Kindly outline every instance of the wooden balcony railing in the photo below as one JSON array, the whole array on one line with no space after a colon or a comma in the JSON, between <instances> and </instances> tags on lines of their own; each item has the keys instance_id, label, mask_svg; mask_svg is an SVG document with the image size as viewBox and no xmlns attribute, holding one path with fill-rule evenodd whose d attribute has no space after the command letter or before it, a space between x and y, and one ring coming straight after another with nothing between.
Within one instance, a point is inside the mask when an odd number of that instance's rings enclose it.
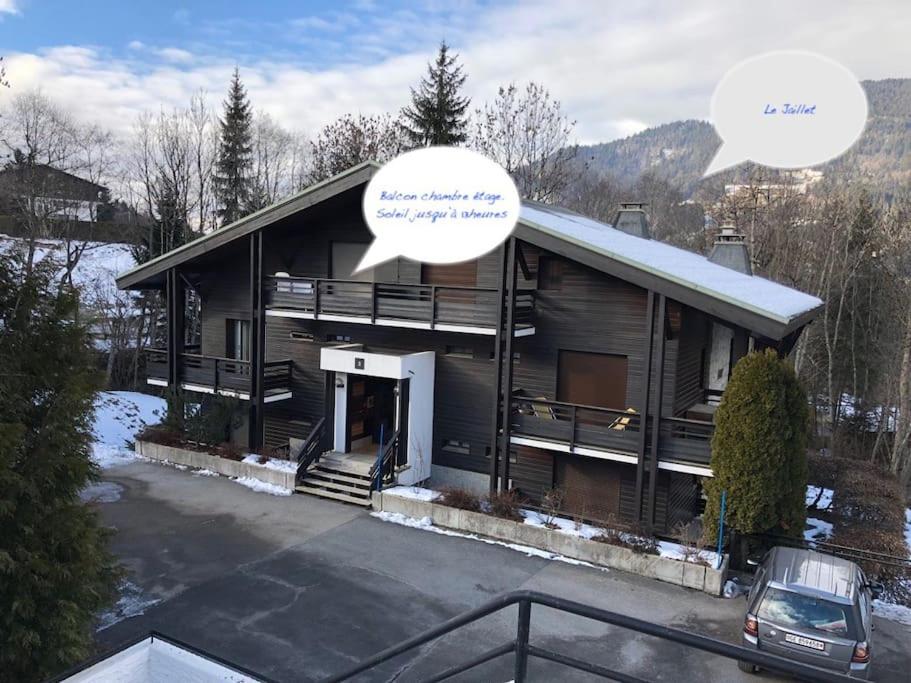
<instances>
[{"instance_id":1,"label":"wooden balcony railing","mask_svg":"<svg viewBox=\"0 0 911 683\"><path fill-rule=\"evenodd\" d=\"M572 448L585 447L624 451L632 453L637 452L640 426L640 415L633 411L625 411L539 399L515 397L512 406L512 433L516 435L558 442Z\"/></svg>"},{"instance_id":2,"label":"wooden balcony railing","mask_svg":"<svg viewBox=\"0 0 911 683\"><path fill-rule=\"evenodd\" d=\"M640 413L523 397L513 397L511 431L514 436L536 439L566 446L571 450L579 447L613 451L633 455L637 454L641 425ZM678 418L662 418L659 427L659 446L660 460L703 466L709 466L711 452L710 444L714 426L711 422ZM650 438L646 444L648 450Z\"/></svg>"},{"instance_id":3,"label":"wooden balcony railing","mask_svg":"<svg viewBox=\"0 0 911 683\"><path fill-rule=\"evenodd\" d=\"M441 325L487 328L495 328L497 323L498 291L494 289L465 287L368 282L288 276L269 277L267 288L267 307L308 313L315 318L323 316L346 316L367 319L371 322L391 321L405 324L426 325L432 328ZM517 293L515 317L517 330L533 326L534 290L523 290Z\"/></svg>"},{"instance_id":4,"label":"wooden balcony railing","mask_svg":"<svg viewBox=\"0 0 911 683\"><path fill-rule=\"evenodd\" d=\"M180 357L180 366L178 370L178 377L181 384L198 386L222 393L249 394L251 389L250 374L252 365L247 361L184 352ZM286 359L277 361L267 361L264 366L263 377L263 390L267 393L272 392L291 391L292 360ZM147 349L146 354L147 377L166 381L168 377L168 362L167 351L162 349Z\"/></svg>"},{"instance_id":5,"label":"wooden balcony railing","mask_svg":"<svg viewBox=\"0 0 911 683\"><path fill-rule=\"evenodd\" d=\"M706 421L677 418L661 418L659 430L659 460L673 461L708 466L711 458L711 440L714 430L714 424Z\"/></svg>"}]
</instances>

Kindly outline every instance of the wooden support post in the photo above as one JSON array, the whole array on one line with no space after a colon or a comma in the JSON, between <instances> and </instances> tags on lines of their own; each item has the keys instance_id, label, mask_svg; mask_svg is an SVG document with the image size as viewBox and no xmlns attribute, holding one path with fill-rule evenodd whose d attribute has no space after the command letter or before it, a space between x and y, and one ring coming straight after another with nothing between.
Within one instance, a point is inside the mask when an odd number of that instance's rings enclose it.
<instances>
[{"instance_id":1,"label":"wooden support post","mask_svg":"<svg viewBox=\"0 0 911 683\"><path fill-rule=\"evenodd\" d=\"M635 517L636 521L643 521L642 508L642 491L644 484L645 458L648 433L649 398L650 392L652 361L654 338L654 307L655 293L648 290L647 295L645 335L646 342L642 376L643 381L640 405L639 429L635 497L634 501Z\"/></svg>"},{"instance_id":2,"label":"wooden support post","mask_svg":"<svg viewBox=\"0 0 911 683\"><path fill-rule=\"evenodd\" d=\"M248 446L251 451L256 451L262 448L264 427L264 394L263 389L265 358L265 320L262 266L263 231L257 231L250 235L250 356L249 394L250 398Z\"/></svg>"},{"instance_id":3,"label":"wooden support post","mask_svg":"<svg viewBox=\"0 0 911 683\"><path fill-rule=\"evenodd\" d=\"M181 380L180 366L185 342L185 285L175 268L167 270L166 281L167 342L168 354L168 385L175 391Z\"/></svg>"},{"instance_id":4,"label":"wooden support post","mask_svg":"<svg viewBox=\"0 0 911 683\"><path fill-rule=\"evenodd\" d=\"M502 349L505 306L505 286L507 270L506 266L508 253L507 244L504 242L500 249L500 265L498 277L498 284L496 329L494 343L494 389L492 397L492 419L490 445L490 491L495 492L498 488L497 482L498 476L498 462L500 406L502 387L503 353Z\"/></svg>"},{"instance_id":5,"label":"wooden support post","mask_svg":"<svg viewBox=\"0 0 911 683\"><path fill-rule=\"evenodd\" d=\"M656 389L653 401L652 419L653 421L650 460L648 507L646 523L649 530L653 529L654 525L656 504L655 505L656 485L659 471L658 467L664 378L665 352L666 296L660 293L658 300L657 324L655 328L657 332Z\"/></svg>"},{"instance_id":6,"label":"wooden support post","mask_svg":"<svg viewBox=\"0 0 911 683\"><path fill-rule=\"evenodd\" d=\"M515 314L517 279L516 258L516 240L513 236L508 239L507 262L506 325L504 330L505 340L504 357L505 369L502 390L503 399L501 421L501 470L500 491L508 491L509 483L509 455L511 444L510 440L513 385L513 344L515 337Z\"/></svg>"}]
</instances>

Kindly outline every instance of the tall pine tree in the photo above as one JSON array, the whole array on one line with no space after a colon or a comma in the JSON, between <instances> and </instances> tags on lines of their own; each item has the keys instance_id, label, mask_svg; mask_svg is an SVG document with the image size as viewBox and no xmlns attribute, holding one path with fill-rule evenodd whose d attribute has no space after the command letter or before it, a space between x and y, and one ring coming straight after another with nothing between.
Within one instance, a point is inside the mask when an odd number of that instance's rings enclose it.
<instances>
[{"instance_id":1,"label":"tall pine tree","mask_svg":"<svg viewBox=\"0 0 911 683\"><path fill-rule=\"evenodd\" d=\"M466 141L467 115L470 99L461 95L461 90L467 78L457 60L458 55L451 54L447 45L442 42L435 62L428 64L428 77L422 79L418 89L411 88L412 104L402 111L406 134L413 146L446 145L457 145Z\"/></svg>"},{"instance_id":2,"label":"tall pine tree","mask_svg":"<svg viewBox=\"0 0 911 683\"><path fill-rule=\"evenodd\" d=\"M224 117L220 121L220 137L215 178L215 189L219 205L219 215L222 226L232 223L243 216L251 195L252 183L252 109L236 67L232 80L227 99L224 103Z\"/></svg>"},{"instance_id":3,"label":"tall pine tree","mask_svg":"<svg viewBox=\"0 0 911 683\"><path fill-rule=\"evenodd\" d=\"M74 322L76 294L60 287L56 273L60 265L41 259L30 272L19 254L0 254L0 681L40 681L90 655L96 613L112 601L119 572L107 548L107 534L94 509L80 500L79 492L99 475L90 458L92 413L97 374L93 367L87 330Z\"/></svg>"}]
</instances>

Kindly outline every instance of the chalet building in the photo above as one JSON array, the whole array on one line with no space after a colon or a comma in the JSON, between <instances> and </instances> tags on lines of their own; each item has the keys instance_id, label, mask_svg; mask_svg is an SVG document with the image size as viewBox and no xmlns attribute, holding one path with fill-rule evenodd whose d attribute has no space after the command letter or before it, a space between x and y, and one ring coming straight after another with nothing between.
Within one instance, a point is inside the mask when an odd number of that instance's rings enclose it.
<instances>
[{"instance_id":1,"label":"chalet building","mask_svg":"<svg viewBox=\"0 0 911 683\"><path fill-rule=\"evenodd\" d=\"M106 187L67 172L42 164L10 164L0 172L0 215L14 216L26 210L31 213L51 220L93 222L99 220L99 211L105 204L108 194Z\"/></svg>"},{"instance_id":2,"label":"chalet building","mask_svg":"<svg viewBox=\"0 0 911 683\"><path fill-rule=\"evenodd\" d=\"M712 476L709 464L714 412L736 361L751 349L771 347L786 355L823 304L819 299L753 275L742 239L727 228L708 258L651 239L642 205L622 205L612 226L554 207L524 202L516 229L501 248L470 262L441 266L399 258L353 276L351 272L372 239L361 214L362 193L379 165L366 162L119 276L120 288L164 290L169 318L168 348L149 351L148 380L151 384L237 397L248 405L245 448L284 448L300 461L298 489L351 501L365 501L370 479L380 471L385 482L451 484L482 490L510 487L535 500L554 486L567 490L566 511L589 519L641 521L661 532L699 513L702 478ZM189 350L184 339L184 307L189 287L201 299L201 347Z\"/></svg>"}]
</instances>

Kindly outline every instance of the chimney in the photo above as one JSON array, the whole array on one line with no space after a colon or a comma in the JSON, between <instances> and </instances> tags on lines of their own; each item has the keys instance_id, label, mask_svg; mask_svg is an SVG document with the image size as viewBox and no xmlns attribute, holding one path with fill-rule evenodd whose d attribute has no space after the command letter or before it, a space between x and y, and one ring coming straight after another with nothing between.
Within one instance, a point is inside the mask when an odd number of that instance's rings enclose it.
<instances>
[{"instance_id":1,"label":"chimney","mask_svg":"<svg viewBox=\"0 0 911 683\"><path fill-rule=\"evenodd\" d=\"M744 235L738 232L735 226L731 223L724 223L721 227L721 231L717 236L712 250L708 258L712 262L732 269L748 275L752 275L751 259Z\"/></svg>"},{"instance_id":2,"label":"chimney","mask_svg":"<svg viewBox=\"0 0 911 683\"><path fill-rule=\"evenodd\" d=\"M645 210L646 203L628 202L622 202L613 222L613 227L628 234L646 239L650 239L650 234L648 220Z\"/></svg>"}]
</instances>

